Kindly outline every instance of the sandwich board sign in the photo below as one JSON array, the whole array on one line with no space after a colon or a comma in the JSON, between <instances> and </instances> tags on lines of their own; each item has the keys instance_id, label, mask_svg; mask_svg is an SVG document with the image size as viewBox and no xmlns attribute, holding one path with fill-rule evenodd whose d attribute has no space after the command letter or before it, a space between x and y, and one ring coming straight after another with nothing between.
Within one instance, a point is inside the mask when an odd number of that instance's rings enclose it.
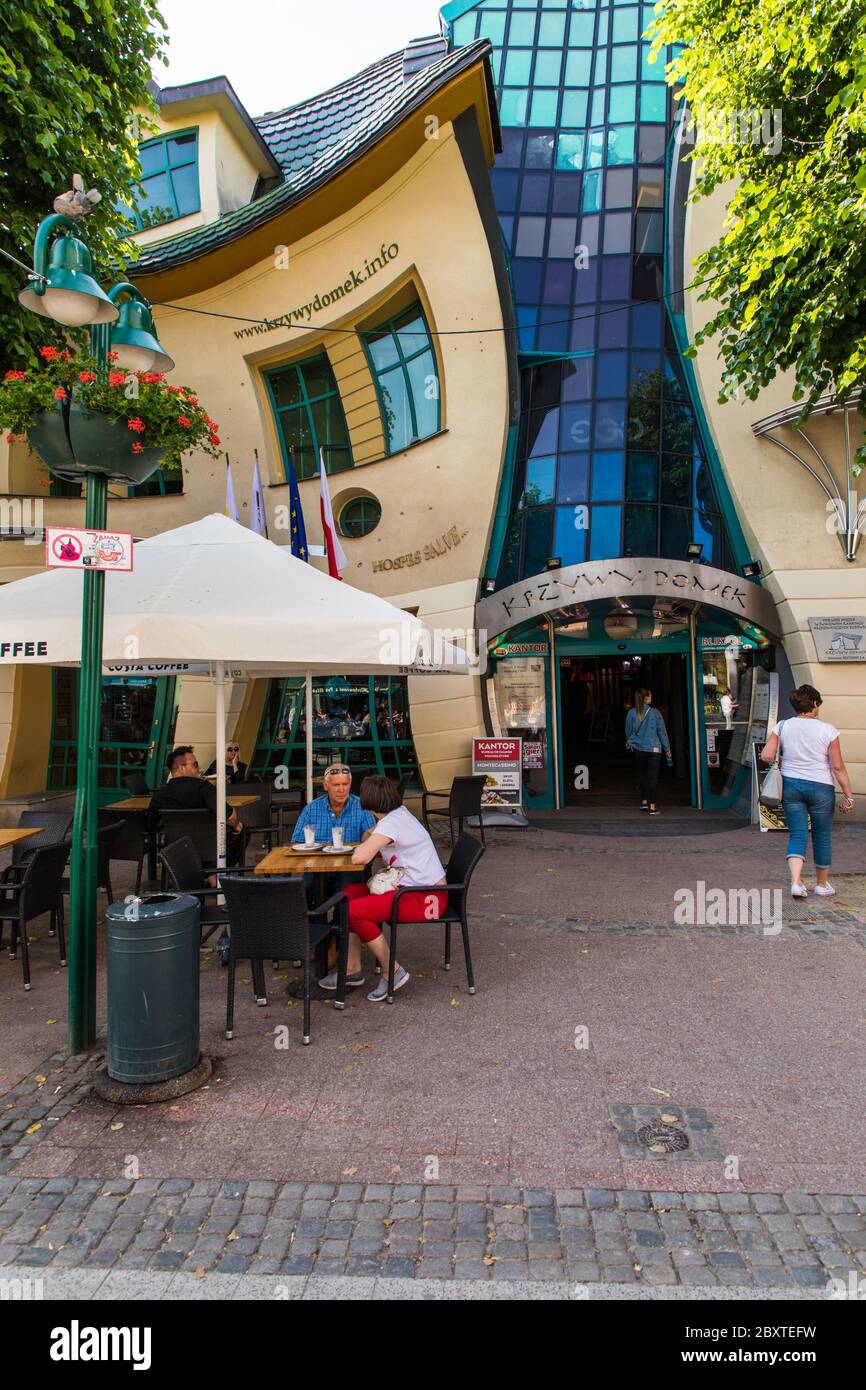
<instances>
[{"instance_id":1,"label":"sandwich board sign","mask_svg":"<svg viewBox=\"0 0 866 1390\"><path fill-rule=\"evenodd\" d=\"M481 804L483 825L528 825L522 806L522 751L523 739L519 737L491 738L473 738L472 745L472 775L483 775L485 779Z\"/></svg>"}]
</instances>

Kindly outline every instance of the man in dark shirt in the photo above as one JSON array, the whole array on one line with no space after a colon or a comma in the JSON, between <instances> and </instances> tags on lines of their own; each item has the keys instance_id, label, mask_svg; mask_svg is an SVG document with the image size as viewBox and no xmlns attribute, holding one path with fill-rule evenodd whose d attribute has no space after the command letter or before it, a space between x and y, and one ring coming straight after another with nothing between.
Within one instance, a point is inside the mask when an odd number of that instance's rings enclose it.
<instances>
[{"instance_id":1,"label":"man in dark shirt","mask_svg":"<svg viewBox=\"0 0 866 1390\"><path fill-rule=\"evenodd\" d=\"M216 790L211 784L200 777L198 764L191 746L182 746L174 749L167 760L171 779L155 790L151 798L146 824L149 831L154 831L159 824L162 811L205 809L216 821ZM243 826L236 813L227 804L226 809L227 831L227 865L236 865L239 861L243 843Z\"/></svg>"}]
</instances>

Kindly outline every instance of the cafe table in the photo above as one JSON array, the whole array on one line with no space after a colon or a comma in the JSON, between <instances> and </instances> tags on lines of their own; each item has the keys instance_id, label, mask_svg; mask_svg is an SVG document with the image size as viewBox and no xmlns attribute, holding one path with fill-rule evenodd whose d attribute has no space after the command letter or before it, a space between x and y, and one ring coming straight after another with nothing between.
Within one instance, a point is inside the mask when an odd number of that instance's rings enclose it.
<instances>
[{"instance_id":1,"label":"cafe table","mask_svg":"<svg viewBox=\"0 0 866 1390\"><path fill-rule=\"evenodd\" d=\"M104 809L110 810L142 813L148 811L151 803L151 797L142 795L129 797L114 803L108 804ZM242 795L226 797L228 805L235 810L259 801L260 797L253 795ZM153 886L157 883L156 845L152 843L148 855L148 885Z\"/></svg>"},{"instance_id":2,"label":"cafe table","mask_svg":"<svg viewBox=\"0 0 866 1390\"><path fill-rule=\"evenodd\" d=\"M18 828L0 829L0 849L9 847L34 836L37 836L43 833L43 828L39 827L29 827L25 828Z\"/></svg>"},{"instance_id":3,"label":"cafe table","mask_svg":"<svg viewBox=\"0 0 866 1390\"><path fill-rule=\"evenodd\" d=\"M359 866L351 864L351 854L358 844L347 843L340 854L326 853L321 850L309 852L293 850L290 846L275 847L255 866L254 873L260 875L314 874L321 875L358 874ZM317 977L327 973L326 943L322 943L325 950L317 948L316 963ZM311 984L311 999L326 999L335 997L332 991L324 991L316 984ZM287 994L293 997L301 997L303 992L303 981L293 981L287 988Z\"/></svg>"},{"instance_id":4,"label":"cafe table","mask_svg":"<svg viewBox=\"0 0 866 1390\"><path fill-rule=\"evenodd\" d=\"M133 796L117 802L110 804L104 809L132 811L146 811L150 808L151 796ZM240 808L258 801L260 797L253 795L242 795L240 796L230 796L226 798L228 805L234 809Z\"/></svg>"}]
</instances>

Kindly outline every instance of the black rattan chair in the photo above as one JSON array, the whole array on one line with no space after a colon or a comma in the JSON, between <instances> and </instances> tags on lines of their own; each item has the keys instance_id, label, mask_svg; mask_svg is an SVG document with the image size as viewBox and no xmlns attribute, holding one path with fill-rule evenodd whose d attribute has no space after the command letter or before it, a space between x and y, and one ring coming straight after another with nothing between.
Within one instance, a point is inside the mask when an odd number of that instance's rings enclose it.
<instances>
[{"instance_id":1,"label":"black rattan chair","mask_svg":"<svg viewBox=\"0 0 866 1390\"><path fill-rule=\"evenodd\" d=\"M389 972L387 1002L394 1003L394 965L396 957L398 926L423 925L429 928L432 921L397 922L400 898L407 893L441 893L447 885L448 905L442 917L432 920L443 922L445 929L445 950L444 969L451 970L451 928L456 923L461 925L469 995L476 993L470 946L467 910L468 890L473 873L486 848L473 836L465 832L459 838L451 854L446 870L446 885L403 888L398 888L394 896L389 933Z\"/></svg>"},{"instance_id":2,"label":"black rattan chair","mask_svg":"<svg viewBox=\"0 0 866 1390\"><path fill-rule=\"evenodd\" d=\"M228 913L224 903L206 901L219 898L220 891L216 886L208 885L208 878L195 845L189 837L182 837L163 848L159 855L167 884L176 891L189 894L199 899L201 908L201 945L205 944L219 928L227 929L229 925ZM262 1005L267 1003L262 962L253 962L253 992L257 1002ZM232 871L236 873L253 872L250 868Z\"/></svg>"},{"instance_id":3,"label":"black rattan chair","mask_svg":"<svg viewBox=\"0 0 866 1390\"><path fill-rule=\"evenodd\" d=\"M206 870L213 870L217 860L215 819L212 812L206 809L186 810L174 810L166 809L161 811L160 818L164 844L169 845L178 839L187 837L192 840ZM227 829L226 840L227 852L237 850L237 838ZM243 831L239 853L239 862L243 865L246 843L246 832Z\"/></svg>"},{"instance_id":4,"label":"black rattan chair","mask_svg":"<svg viewBox=\"0 0 866 1390\"><path fill-rule=\"evenodd\" d=\"M273 784L250 780L246 782L232 785L230 793L234 796L250 795L259 798L246 806L238 808L238 814L248 835L261 835L269 850L273 847L273 836L279 833L279 825L273 823L272 808Z\"/></svg>"},{"instance_id":5,"label":"black rattan chair","mask_svg":"<svg viewBox=\"0 0 866 1390\"><path fill-rule=\"evenodd\" d=\"M315 909L307 910L303 881L297 876L263 876L249 879L227 873L218 876L230 918L231 938L227 992L226 1039L233 1038L235 969L237 960L246 959L253 963L279 959L301 959L303 963L303 1043L309 1044L311 1037L310 1008L310 953L336 927L339 933L339 958L335 1008L345 1008L345 981L348 952L348 901L342 893L335 894ZM338 921L332 926L327 919L333 911Z\"/></svg>"},{"instance_id":6,"label":"black rattan chair","mask_svg":"<svg viewBox=\"0 0 866 1390\"><path fill-rule=\"evenodd\" d=\"M17 959L17 946L20 941L24 989L29 992L31 985L27 925L29 921L47 912L51 913L49 934L53 935L56 929L59 940L60 964L66 966L63 902L63 874L71 846L68 840L36 850L18 866L12 866L18 877L18 882L7 880L0 887L0 946L2 942L3 925L7 920L11 925L9 959Z\"/></svg>"},{"instance_id":7,"label":"black rattan chair","mask_svg":"<svg viewBox=\"0 0 866 1390\"><path fill-rule=\"evenodd\" d=\"M124 775L122 779L125 787L127 788L132 796L151 796L151 789L148 785L145 775L139 771L133 771Z\"/></svg>"},{"instance_id":8,"label":"black rattan chair","mask_svg":"<svg viewBox=\"0 0 866 1390\"><path fill-rule=\"evenodd\" d=\"M463 834L464 820L469 817L477 817L482 845L486 843L481 808L481 799L485 780L484 775L454 777L450 791L425 791L422 795L421 819L426 828L430 831L429 816L448 818L452 848L455 844L454 827L455 820L458 825L458 837ZM447 798L448 803L447 807L428 807L428 799L434 797Z\"/></svg>"},{"instance_id":9,"label":"black rattan chair","mask_svg":"<svg viewBox=\"0 0 866 1390\"><path fill-rule=\"evenodd\" d=\"M411 779L411 773L404 773L401 777L397 785L397 790L401 804L404 802L405 794Z\"/></svg>"},{"instance_id":10,"label":"black rattan chair","mask_svg":"<svg viewBox=\"0 0 866 1390\"><path fill-rule=\"evenodd\" d=\"M134 863L136 867L135 893L140 894L144 860L150 848L151 838L145 827L145 812L124 812L122 820L118 819L118 813L106 809L98 810L98 825L100 830L113 825L116 830L111 838L109 864L111 860ZM100 886L106 886L110 896L111 888L108 867L106 865L105 883Z\"/></svg>"},{"instance_id":11,"label":"black rattan chair","mask_svg":"<svg viewBox=\"0 0 866 1390\"><path fill-rule=\"evenodd\" d=\"M61 842L68 836L72 823L72 815L67 812L47 812L25 811L20 814L17 829L39 827L43 833L13 845L11 864L0 872L0 882L8 881L9 870L19 865L31 854L38 849Z\"/></svg>"},{"instance_id":12,"label":"black rattan chair","mask_svg":"<svg viewBox=\"0 0 866 1390\"><path fill-rule=\"evenodd\" d=\"M115 818L103 821L101 812L99 816L97 831L98 866L97 871L97 887L105 890L109 904L114 901L114 897L110 874L111 859L119 858L115 850L125 829L126 822ZM71 886L70 877L65 876L62 883L63 892L69 894Z\"/></svg>"}]
</instances>

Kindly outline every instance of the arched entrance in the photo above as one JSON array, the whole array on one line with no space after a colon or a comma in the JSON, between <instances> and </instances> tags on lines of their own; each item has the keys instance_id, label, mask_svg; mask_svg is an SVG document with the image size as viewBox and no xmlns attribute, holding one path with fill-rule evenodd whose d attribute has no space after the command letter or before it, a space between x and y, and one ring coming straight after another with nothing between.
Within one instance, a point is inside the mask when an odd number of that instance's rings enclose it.
<instances>
[{"instance_id":1,"label":"arched entrance","mask_svg":"<svg viewBox=\"0 0 866 1390\"><path fill-rule=\"evenodd\" d=\"M624 742L625 717L637 687L650 688L665 718L673 751L673 767L665 776L664 801L720 809L746 806L751 788L752 743L763 739L774 707L776 658L786 667L778 639L778 622L772 597L759 585L700 563L631 557L546 572L484 598L477 606L478 629L487 634L490 659L487 686L490 733L524 734L524 789L527 805L539 808L580 804L629 805L635 800L635 772Z\"/></svg>"}]
</instances>

